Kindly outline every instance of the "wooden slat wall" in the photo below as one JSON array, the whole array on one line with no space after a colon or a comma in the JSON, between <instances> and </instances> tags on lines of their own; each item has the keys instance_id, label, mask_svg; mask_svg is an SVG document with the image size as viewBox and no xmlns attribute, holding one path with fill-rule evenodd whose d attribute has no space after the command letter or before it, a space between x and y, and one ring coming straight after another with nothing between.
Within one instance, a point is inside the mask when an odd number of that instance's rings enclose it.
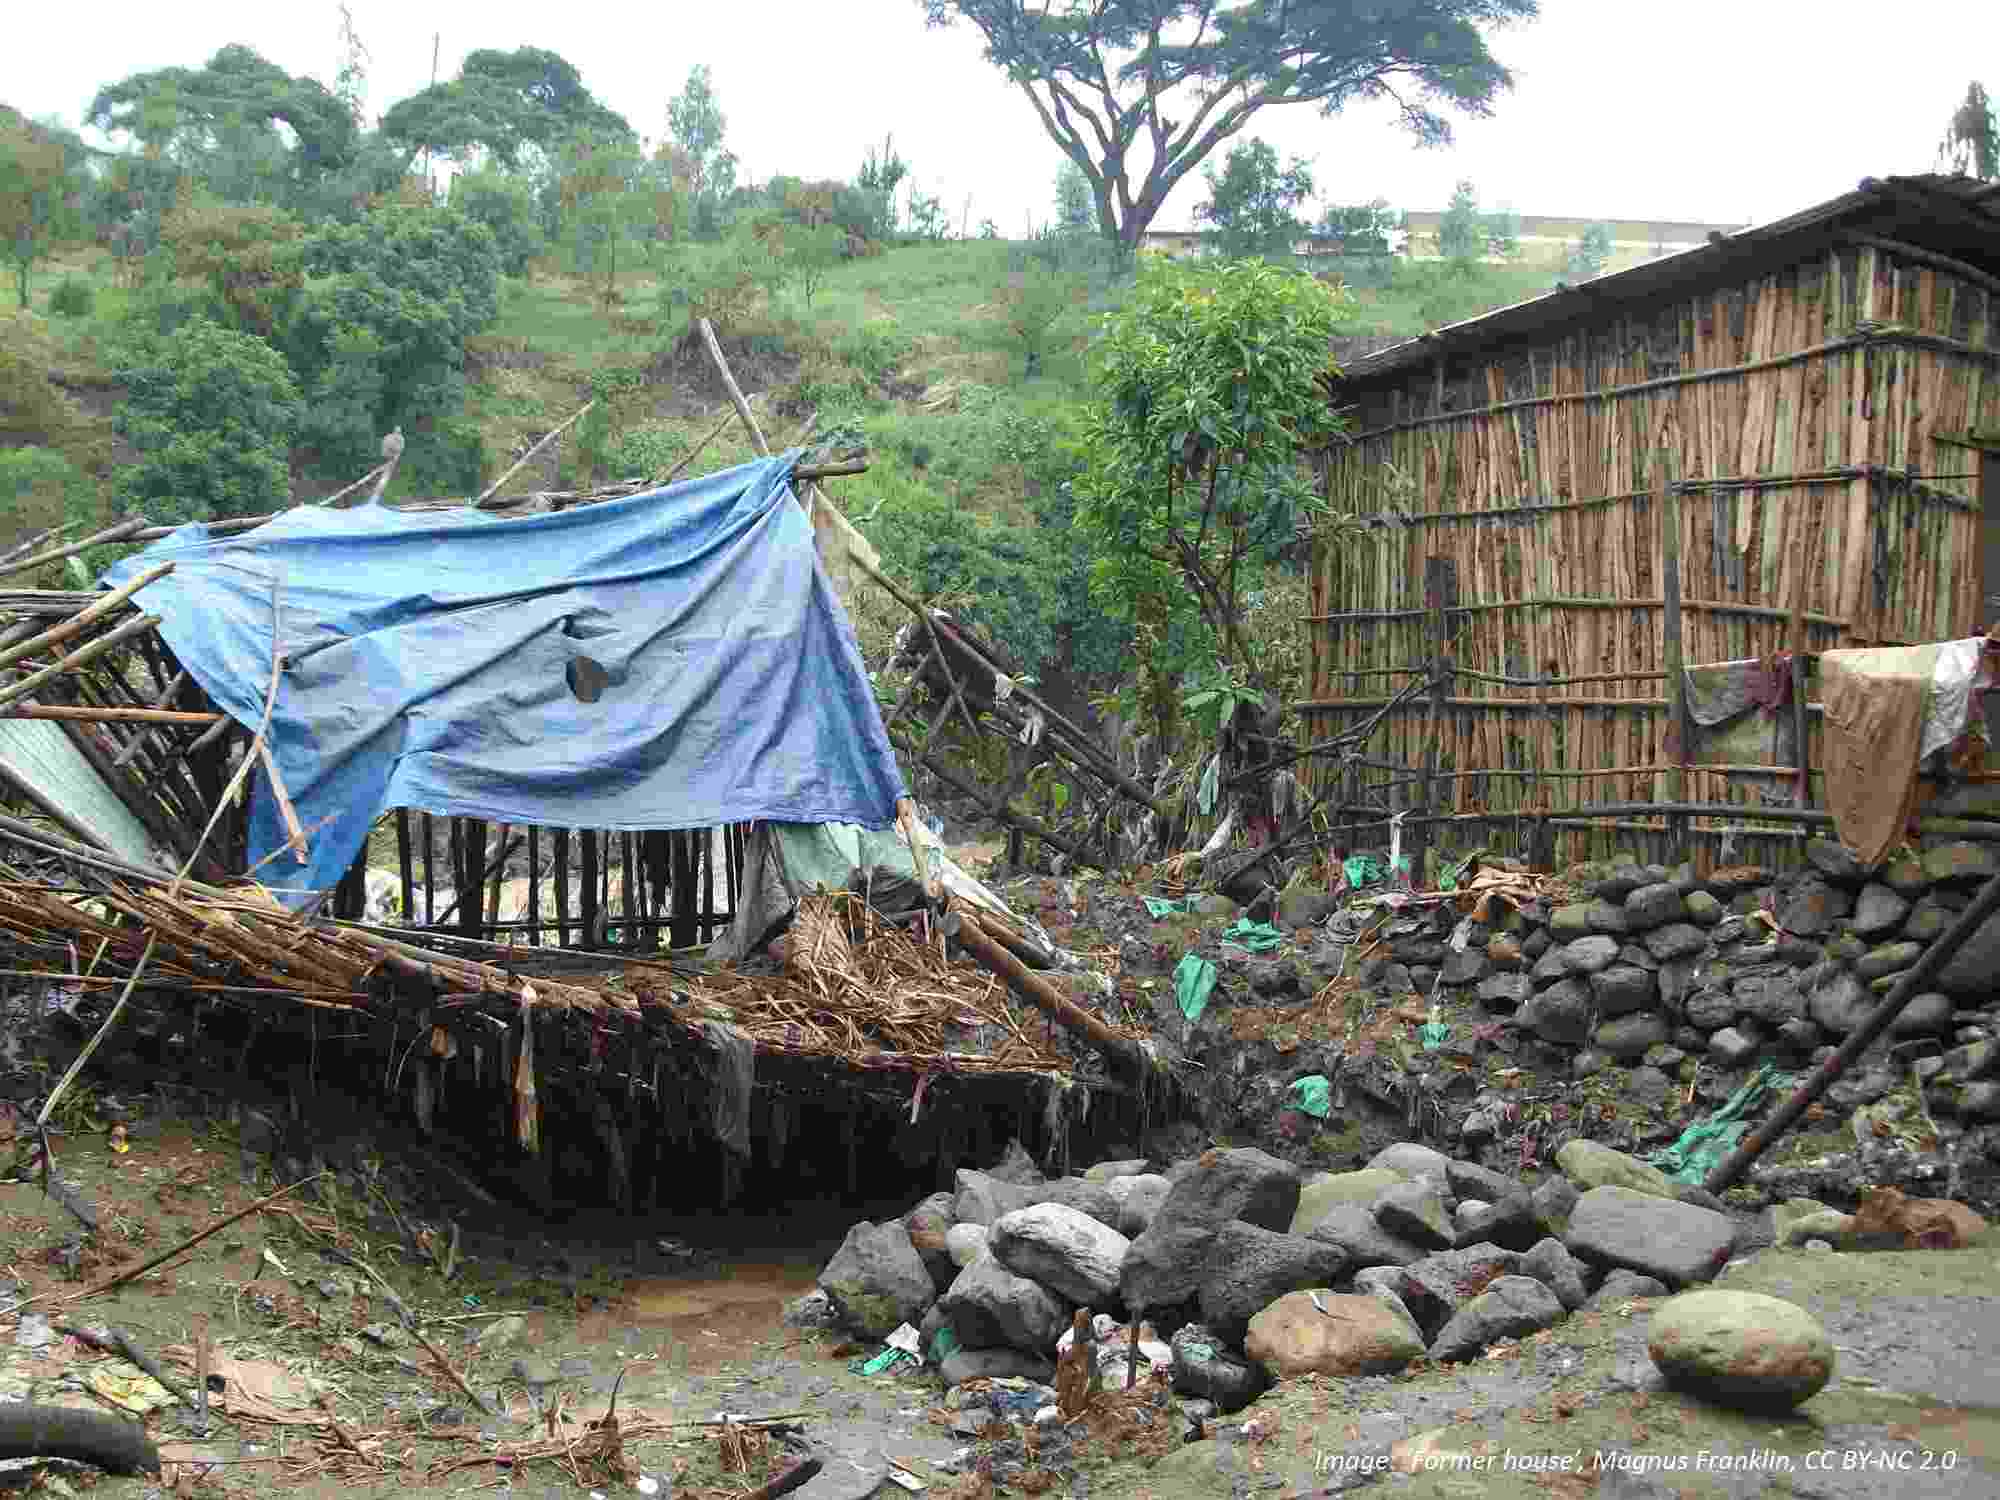
<instances>
[{"instance_id":1,"label":"wooden slat wall","mask_svg":"<svg viewBox=\"0 0 2000 1500\"><path fill-rule=\"evenodd\" d=\"M2000 425L2000 347L2000 297L1963 279L1868 248L1850 248L1638 317L1617 317L1537 349L1512 349L1360 394L1352 425L1363 437L1330 463L1327 497L1349 527L1329 527L1313 568L1309 735L1319 739L1362 721L1423 659L1423 559L1440 554L1458 562L1462 605L1453 648L1459 667L1513 677L1661 671L1661 527L1651 492L1657 477L1695 483L1680 495L1686 660L1707 663L1767 654L1790 644L1790 614L1805 609L1810 649L1945 639L1985 628L1976 594L1972 463L1932 436ZM1442 770L1569 771L1666 763L1665 683L1631 680L1537 690L1461 680L1442 730ZM1665 798L1664 775L1457 779L1446 810L1464 813ZM1772 368L1618 394L1484 410L1502 403L1587 393L1782 357L1852 335L1870 323L1968 346L1886 341L1834 349ZM1416 710L1386 720L1367 754L1413 764L1420 760L1423 714ZM1692 773L1687 795L1717 802L1754 796L1714 772ZM1807 476L1866 464L1919 474L1821 478ZM1703 489L1699 481L1747 478L1771 483Z\"/></svg>"}]
</instances>

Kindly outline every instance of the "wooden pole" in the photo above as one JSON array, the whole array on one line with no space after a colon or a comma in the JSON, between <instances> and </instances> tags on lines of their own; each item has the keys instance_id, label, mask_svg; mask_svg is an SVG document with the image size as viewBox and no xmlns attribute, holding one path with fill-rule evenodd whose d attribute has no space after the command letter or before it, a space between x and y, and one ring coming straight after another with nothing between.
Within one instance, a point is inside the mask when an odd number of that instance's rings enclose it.
<instances>
[{"instance_id":1,"label":"wooden pole","mask_svg":"<svg viewBox=\"0 0 2000 1500\"><path fill-rule=\"evenodd\" d=\"M1663 656L1671 731L1675 746L1667 778L1669 803L1680 804L1686 801L1689 725L1687 707L1682 610L1680 494L1666 479L1664 465L1655 463L1654 496L1661 528L1663 616ZM1670 863L1678 864L1684 855L1688 839L1686 818L1679 814L1669 814Z\"/></svg>"},{"instance_id":2,"label":"wooden pole","mask_svg":"<svg viewBox=\"0 0 2000 1500\"><path fill-rule=\"evenodd\" d=\"M80 553L94 546L133 540L148 526L144 517L133 516L113 526L69 545L18 561L0 565L0 576L25 572Z\"/></svg>"},{"instance_id":3,"label":"wooden pole","mask_svg":"<svg viewBox=\"0 0 2000 1500\"><path fill-rule=\"evenodd\" d=\"M1424 581L1430 700L1426 711L1422 769L1417 797L1424 813L1435 815L1434 799L1446 708L1450 693L1449 626L1448 611L1457 604L1456 564L1447 556L1426 557ZM1427 857L1431 846L1430 824L1417 824L1406 841L1413 888L1427 889Z\"/></svg>"},{"instance_id":4,"label":"wooden pole","mask_svg":"<svg viewBox=\"0 0 2000 1500\"><path fill-rule=\"evenodd\" d=\"M722 352L710 321L705 317L697 323L707 351L724 385L725 391L749 433L756 451L760 456L769 457L770 450L747 401L732 374Z\"/></svg>"},{"instance_id":5,"label":"wooden pole","mask_svg":"<svg viewBox=\"0 0 2000 1500\"><path fill-rule=\"evenodd\" d=\"M593 408L596 402L595 398L539 440L483 492L474 503L476 507L482 507L497 493L501 486L531 460L536 454Z\"/></svg>"},{"instance_id":6,"label":"wooden pole","mask_svg":"<svg viewBox=\"0 0 2000 1500\"><path fill-rule=\"evenodd\" d=\"M1109 1060L1141 1079L1151 1071L1151 1062L1141 1043L1116 1033L1100 1018L1082 1009L1044 978L1030 970L1013 952L986 932L979 919L963 905L954 901L945 925L946 936L954 937L976 960L1059 1023L1081 1033Z\"/></svg>"},{"instance_id":7,"label":"wooden pole","mask_svg":"<svg viewBox=\"0 0 2000 1500\"><path fill-rule=\"evenodd\" d=\"M126 722L212 726L227 716L219 714L116 707L104 708L62 705L17 705L0 709L0 717L94 723L117 723Z\"/></svg>"}]
</instances>

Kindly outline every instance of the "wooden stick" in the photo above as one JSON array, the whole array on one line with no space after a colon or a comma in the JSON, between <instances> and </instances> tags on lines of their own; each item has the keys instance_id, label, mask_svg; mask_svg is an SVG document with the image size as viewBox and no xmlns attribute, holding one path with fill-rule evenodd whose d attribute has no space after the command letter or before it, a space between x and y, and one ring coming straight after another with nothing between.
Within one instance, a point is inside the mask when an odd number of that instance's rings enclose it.
<instances>
[{"instance_id":1,"label":"wooden stick","mask_svg":"<svg viewBox=\"0 0 2000 1500\"><path fill-rule=\"evenodd\" d=\"M46 1124L60 1098L120 1018L134 988L158 944L159 936L157 931L149 936L146 947L112 1009L91 1039L84 1047L49 1094L35 1121L37 1128Z\"/></svg>"},{"instance_id":2,"label":"wooden stick","mask_svg":"<svg viewBox=\"0 0 2000 1500\"><path fill-rule=\"evenodd\" d=\"M202 523L210 537L236 534L263 526L273 519L274 515L267 514L229 518ZM162 539L180 530L185 523L149 526L132 534L128 541L142 542Z\"/></svg>"},{"instance_id":3,"label":"wooden stick","mask_svg":"<svg viewBox=\"0 0 2000 1500\"><path fill-rule=\"evenodd\" d=\"M0 708L10 704L35 692L52 680L93 660L124 641L154 628L162 621L159 615L143 615L118 627L57 661L0 690Z\"/></svg>"},{"instance_id":4,"label":"wooden stick","mask_svg":"<svg viewBox=\"0 0 2000 1500\"><path fill-rule=\"evenodd\" d=\"M111 1290L141 1276L190 1249L231 1225L266 1208L278 1200L327 1174L321 1172L284 1187L227 1216L138 1266L62 1298L65 1303L76 1301Z\"/></svg>"},{"instance_id":5,"label":"wooden stick","mask_svg":"<svg viewBox=\"0 0 2000 1500\"><path fill-rule=\"evenodd\" d=\"M273 578L272 593L273 622L271 674L261 721L250 750L246 752L224 793L218 800L208 822L195 844L195 850L175 878L167 893L169 900L177 896L182 884L225 809L230 806L247 778L251 768L260 758L255 749L261 744L271 721L280 680L283 659L280 645L281 633L281 594L282 580Z\"/></svg>"},{"instance_id":6,"label":"wooden stick","mask_svg":"<svg viewBox=\"0 0 2000 1500\"><path fill-rule=\"evenodd\" d=\"M143 517L133 516L113 526L69 545L16 562L0 564L0 577L28 571L80 553L94 546L134 539L148 524Z\"/></svg>"},{"instance_id":7,"label":"wooden stick","mask_svg":"<svg viewBox=\"0 0 2000 1500\"><path fill-rule=\"evenodd\" d=\"M947 924L946 935L955 937L970 955L1057 1021L1081 1033L1109 1058L1142 1077L1151 1071L1150 1059L1138 1042L1118 1034L1100 1018L1082 1009L985 932L976 917L963 904L953 901L951 915L956 921L955 933Z\"/></svg>"},{"instance_id":8,"label":"wooden stick","mask_svg":"<svg viewBox=\"0 0 2000 1500\"><path fill-rule=\"evenodd\" d=\"M563 423L539 440L483 492L474 503L475 507L484 506L507 481L524 466L543 448L595 406L597 397L593 399Z\"/></svg>"},{"instance_id":9,"label":"wooden stick","mask_svg":"<svg viewBox=\"0 0 2000 1500\"><path fill-rule=\"evenodd\" d=\"M117 589L105 594L72 617L42 633L0 652L0 668L11 666L16 662L39 654L79 633L90 624L122 606L133 594L172 571L175 565L169 561L146 571Z\"/></svg>"},{"instance_id":10,"label":"wooden stick","mask_svg":"<svg viewBox=\"0 0 2000 1500\"><path fill-rule=\"evenodd\" d=\"M677 463L661 478L654 482L657 487L669 484L690 466L694 461L729 424L735 418L735 413L727 411L712 429Z\"/></svg>"},{"instance_id":11,"label":"wooden stick","mask_svg":"<svg viewBox=\"0 0 2000 1500\"><path fill-rule=\"evenodd\" d=\"M867 472L870 466L867 459L860 458L815 465L800 465L793 470L793 478L804 481L811 481L829 477L855 475Z\"/></svg>"},{"instance_id":12,"label":"wooden stick","mask_svg":"<svg viewBox=\"0 0 2000 1500\"><path fill-rule=\"evenodd\" d=\"M46 529L7 551L4 555L0 555L0 566L4 566L31 553L37 548L56 537L73 529L76 523L72 522L58 527Z\"/></svg>"},{"instance_id":13,"label":"wooden stick","mask_svg":"<svg viewBox=\"0 0 2000 1500\"><path fill-rule=\"evenodd\" d=\"M393 470L394 463L386 461L364 474L361 478L315 504L322 507L327 507L367 484L385 470Z\"/></svg>"},{"instance_id":14,"label":"wooden stick","mask_svg":"<svg viewBox=\"0 0 2000 1500\"><path fill-rule=\"evenodd\" d=\"M14 705L0 711L0 717L81 722L211 725L227 716L214 713L184 712L138 708L102 708L60 705ZM130 759L131 746L112 765L121 766Z\"/></svg>"},{"instance_id":15,"label":"wooden stick","mask_svg":"<svg viewBox=\"0 0 2000 1500\"><path fill-rule=\"evenodd\" d=\"M730 370L710 322L707 318L701 318L698 325L708 353L724 385L726 393L749 432L755 449L760 456L768 457L771 453L749 405Z\"/></svg>"},{"instance_id":16,"label":"wooden stick","mask_svg":"<svg viewBox=\"0 0 2000 1500\"><path fill-rule=\"evenodd\" d=\"M309 862L304 833L271 750L268 740L260 737L258 748L277 807L288 832L287 847L292 850L297 862L302 865Z\"/></svg>"},{"instance_id":17,"label":"wooden stick","mask_svg":"<svg viewBox=\"0 0 2000 1500\"><path fill-rule=\"evenodd\" d=\"M388 1297L398 1310L402 1322L411 1334L432 1357L455 1387L472 1402L478 1410L489 1416L497 1415L490 1404L475 1391L451 1364L442 1352L416 1325L414 1317L394 1290L366 1261L343 1252L340 1258L364 1271Z\"/></svg>"}]
</instances>

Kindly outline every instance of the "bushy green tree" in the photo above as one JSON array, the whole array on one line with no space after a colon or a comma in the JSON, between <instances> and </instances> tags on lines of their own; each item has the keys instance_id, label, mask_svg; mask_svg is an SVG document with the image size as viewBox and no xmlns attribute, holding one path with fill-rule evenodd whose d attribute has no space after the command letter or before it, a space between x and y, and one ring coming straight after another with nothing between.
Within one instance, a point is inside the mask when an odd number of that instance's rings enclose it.
<instances>
[{"instance_id":1,"label":"bushy green tree","mask_svg":"<svg viewBox=\"0 0 2000 1500\"><path fill-rule=\"evenodd\" d=\"M691 232L700 237L713 238L722 231L723 209L735 187L738 161L724 146L727 122L714 87L708 64L692 66L682 91L670 100L667 110L669 137L682 158L689 185Z\"/></svg>"},{"instance_id":2,"label":"bushy green tree","mask_svg":"<svg viewBox=\"0 0 2000 1500\"><path fill-rule=\"evenodd\" d=\"M0 548L10 548L27 537L72 521L91 527L104 520L98 485L63 452L40 446L0 448Z\"/></svg>"},{"instance_id":3,"label":"bushy green tree","mask_svg":"<svg viewBox=\"0 0 2000 1500\"><path fill-rule=\"evenodd\" d=\"M432 85L393 105L381 120L381 133L401 149L407 160L421 150L467 164L482 160L513 169L530 148L552 153L577 133L637 141L627 120L594 99L574 66L555 52L525 45L512 51L480 49L467 54L457 79Z\"/></svg>"},{"instance_id":4,"label":"bushy green tree","mask_svg":"<svg viewBox=\"0 0 2000 1500\"><path fill-rule=\"evenodd\" d=\"M1976 80L1969 85L1965 98L1953 112L1939 151L1939 167L1944 172L2000 180L2000 116L1982 83Z\"/></svg>"},{"instance_id":5,"label":"bushy green tree","mask_svg":"<svg viewBox=\"0 0 2000 1500\"><path fill-rule=\"evenodd\" d=\"M566 141L560 156L559 188L565 239L576 272L586 277L600 306L608 310L619 305L618 277L642 258L661 209L647 161L636 144L617 136L583 133Z\"/></svg>"},{"instance_id":6,"label":"bushy green tree","mask_svg":"<svg viewBox=\"0 0 2000 1500\"><path fill-rule=\"evenodd\" d=\"M1196 219L1213 227L1213 245L1220 254L1234 259L1257 256L1276 261L1290 261L1296 244L1307 234L1307 224L1298 210L1313 196L1314 186L1309 163L1296 157L1281 166L1277 151L1267 143L1255 139L1234 144L1225 158L1222 173L1203 168L1210 196L1196 208Z\"/></svg>"},{"instance_id":7,"label":"bushy green tree","mask_svg":"<svg viewBox=\"0 0 2000 1500\"><path fill-rule=\"evenodd\" d=\"M1007 275L993 297L1010 346L1023 357L1025 377L1031 379L1042 373L1043 362L1066 320L1079 311L1086 301L1087 289L1081 278L1037 255L1013 254Z\"/></svg>"},{"instance_id":8,"label":"bushy green tree","mask_svg":"<svg viewBox=\"0 0 2000 1500\"><path fill-rule=\"evenodd\" d=\"M265 341L197 316L169 335L139 334L124 349L116 374L126 393L115 418L119 432L139 450L139 460L122 468L116 485L121 500L158 521L169 522L268 512L285 504L289 494L288 455L299 409L298 388L282 357Z\"/></svg>"},{"instance_id":9,"label":"bushy green tree","mask_svg":"<svg viewBox=\"0 0 2000 1500\"><path fill-rule=\"evenodd\" d=\"M1611 226L1599 221L1588 226L1579 239L1570 246L1565 261L1565 276L1572 281L1588 280L1601 274L1613 251L1613 239Z\"/></svg>"},{"instance_id":10,"label":"bushy green tree","mask_svg":"<svg viewBox=\"0 0 2000 1500\"><path fill-rule=\"evenodd\" d=\"M1462 180L1456 184L1452 199L1441 220L1437 236L1437 252L1448 262L1461 269L1476 265L1488 256L1513 258L1519 255L1519 214L1505 208L1489 212L1482 210L1477 190L1472 181Z\"/></svg>"},{"instance_id":11,"label":"bushy green tree","mask_svg":"<svg viewBox=\"0 0 2000 1500\"><path fill-rule=\"evenodd\" d=\"M872 210L872 220L866 230L865 239L885 240L894 234L897 226L895 194L909 171L908 163L895 153L892 135L887 137L880 152L870 149L855 179L855 188L864 195Z\"/></svg>"},{"instance_id":12,"label":"bushy green tree","mask_svg":"<svg viewBox=\"0 0 2000 1500\"><path fill-rule=\"evenodd\" d=\"M0 105L0 256L12 269L18 307L27 308L32 268L62 244L77 237L83 229L82 205L84 192L82 147L68 133L32 123L13 110Z\"/></svg>"},{"instance_id":13,"label":"bushy green tree","mask_svg":"<svg viewBox=\"0 0 2000 1500\"><path fill-rule=\"evenodd\" d=\"M515 277L527 275L534 260L544 253L546 245L529 182L523 175L492 169L483 169L457 174L451 183L449 206L474 222L482 224L493 234L503 273Z\"/></svg>"},{"instance_id":14,"label":"bushy green tree","mask_svg":"<svg viewBox=\"0 0 2000 1500\"><path fill-rule=\"evenodd\" d=\"M1391 100L1422 145L1448 143L1450 125L1432 106L1440 103L1483 116L1512 77L1486 48L1488 29L1537 15L1537 0L1405 0L1363 7L1350 0L1266 0L1224 5L1215 0L1109 0L1051 5L1045 0L919 0L932 26L966 22L982 35L987 56L1030 101L1041 126L1090 182L1100 230L1132 251L1182 179L1265 108L1310 102L1330 116L1355 99Z\"/></svg>"},{"instance_id":15,"label":"bushy green tree","mask_svg":"<svg viewBox=\"0 0 2000 1500\"><path fill-rule=\"evenodd\" d=\"M99 91L87 110L86 123L114 137L128 137L153 159L167 161L231 201L275 202L295 206L331 176L354 164L362 136L348 104L313 78L290 75L245 45L220 48L201 68L171 67L136 73Z\"/></svg>"},{"instance_id":16,"label":"bushy green tree","mask_svg":"<svg viewBox=\"0 0 2000 1500\"><path fill-rule=\"evenodd\" d=\"M269 339L290 319L304 285L303 232L299 223L283 210L268 205L229 203L183 185L184 190L162 226L162 240L171 255L174 274L208 291L207 315L231 327Z\"/></svg>"},{"instance_id":17,"label":"bushy green tree","mask_svg":"<svg viewBox=\"0 0 2000 1500\"><path fill-rule=\"evenodd\" d=\"M1184 262L1155 257L1142 264L1127 304L1109 318L1093 354L1091 395L1082 430L1083 468L1075 483L1078 525L1096 543L1098 597L1129 618L1164 605L1164 615L1195 614L1213 634L1221 660L1257 679L1260 667L1242 632L1244 581L1250 568L1290 546L1301 518L1317 506L1300 460L1340 430L1330 402L1330 340L1343 308L1342 295L1303 275L1259 261Z\"/></svg>"},{"instance_id":18,"label":"bushy green tree","mask_svg":"<svg viewBox=\"0 0 2000 1500\"><path fill-rule=\"evenodd\" d=\"M441 430L462 406L464 340L490 326L498 312L500 252L488 228L449 208L394 204L377 209L352 225L325 225L305 240L303 259L308 278L300 306L281 338L308 405L301 435L315 449L316 467L332 477L352 477L377 462L381 434L403 426L407 445L400 472L412 481L466 482L466 446L457 436L446 442Z\"/></svg>"}]
</instances>

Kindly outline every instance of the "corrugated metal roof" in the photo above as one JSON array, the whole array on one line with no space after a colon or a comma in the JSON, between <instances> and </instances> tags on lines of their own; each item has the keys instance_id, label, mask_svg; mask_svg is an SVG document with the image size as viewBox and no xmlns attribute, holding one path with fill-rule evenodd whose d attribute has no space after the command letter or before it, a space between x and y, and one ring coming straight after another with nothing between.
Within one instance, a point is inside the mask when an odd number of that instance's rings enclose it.
<instances>
[{"instance_id":1,"label":"corrugated metal roof","mask_svg":"<svg viewBox=\"0 0 2000 1500\"><path fill-rule=\"evenodd\" d=\"M1930 175L1863 180L1856 190L1777 221L1715 238L1712 242L1440 328L1352 363L1342 372L1341 391L1401 376L1416 367L1531 337L1548 338L1568 326L1597 321L1673 295L1690 295L1702 287L1735 282L1826 248L1839 233L1866 232L1900 240L2000 273L2000 186L1971 178Z\"/></svg>"},{"instance_id":2,"label":"corrugated metal roof","mask_svg":"<svg viewBox=\"0 0 2000 1500\"><path fill-rule=\"evenodd\" d=\"M114 794L55 721L0 718L0 770L69 819L78 828L90 831L113 852L132 863L163 868L164 862L142 824Z\"/></svg>"}]
</instances>

